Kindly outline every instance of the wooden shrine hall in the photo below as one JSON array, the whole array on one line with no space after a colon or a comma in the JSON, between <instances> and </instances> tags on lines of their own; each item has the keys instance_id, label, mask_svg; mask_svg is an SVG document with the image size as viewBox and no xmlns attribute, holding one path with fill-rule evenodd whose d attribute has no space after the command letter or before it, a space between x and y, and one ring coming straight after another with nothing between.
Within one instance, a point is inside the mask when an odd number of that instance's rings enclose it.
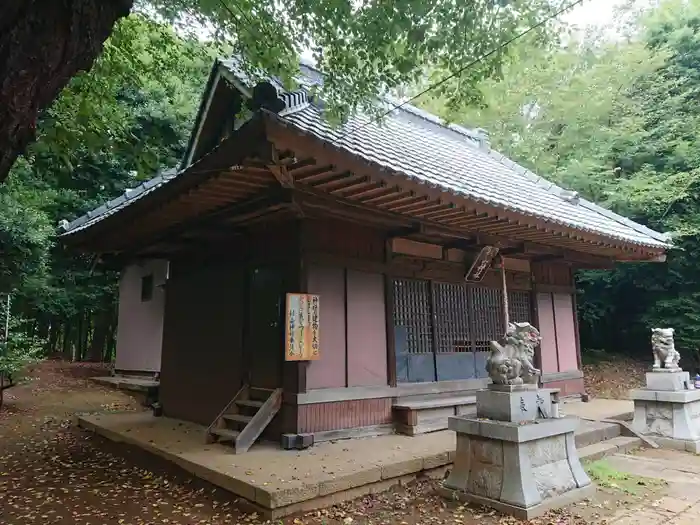
<instances>
[{"instance_id":1,"label":"wooden shrine hall","mask_svg":"<svg viewBox=\"0 0 700 525\"><path fill-rule=\"evenodd\" d=\"M583 392L573 273L580 268L609 268L616 263L663 261L670 244L668 237L596 205L545 180L492 149L485 133L445 124L437 117L406 104L377 123L360 113L338 128L323 121L323 104L309 95L323 76L309 66L301 65L298 90L287 92L275 78L252 86L234 60L220 60L214 65L184 159L179 169L167 171L63 226L62 241L75 250L98 254L101 262L121 270L116 373L160 375L160 402L165 415L206 425L211 439L229 440L242 453L258 439L331 439L399 431L412 434L446 428L448 416L474 410L474 391L488 384L484 365L490 342L504 334L503 274L506 283L508 316L513 321L528 321L539 329L544 340L535 358L543 385L573 396ZM475 262L487 262L474 275Z\"/></svg>"}]
</instances>

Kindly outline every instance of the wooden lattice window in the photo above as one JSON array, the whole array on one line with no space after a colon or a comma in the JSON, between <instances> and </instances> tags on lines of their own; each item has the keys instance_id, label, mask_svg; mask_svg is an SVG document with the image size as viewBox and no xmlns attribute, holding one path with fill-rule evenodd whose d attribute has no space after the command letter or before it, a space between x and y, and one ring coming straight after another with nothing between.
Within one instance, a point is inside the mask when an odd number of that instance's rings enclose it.
<instances>
[{"instance_id":1,"label":"wooden lattice window","mask_svg":"<svg viewBox=\"0 0 700 525\"><path fill-rule=\"evenodd\" d=\"M473 351L489 351L489 341L500 339L504 333L503 318L502 292L500 290L482 287L473 287L470 289L472 309L474 318L475 348L474 346Z\"/></svg>"},{"instance_id":2,"label":"wooden lattice window","mask_svg":"<svg viewBox=\"0 0 700 525\"><path fill-rule=\"evenodd\" d=\"M406 343L405 352L412 354L432 353L432 336L433 338L431 307L428 281L405 279L395 279L393 284L394 290L394 327L404 327L406 331Z\"/></svg>"},{"instance_id":3,"label":"wooden lattice window","mask_svg":"<svg viewBox=\"0 0 700 525\"><path fill-rule=\"evenodd\" d=\"M530 296L529 292L523 291L509 291L508 295L509 309L509 318L511 322L531 322L531 309Z\"/></svg>"},{"instance_id":4,"label":"wooden lattice window","mask_svg":"<svg viewBox=\"0 0 700 525\"><path fill-rule=\"evenodd\" d=\"M502 291L498 289L460 284L433 282L432 286L428 281L407 279L395 279L394 284L394 326L406 328L406 352L413 354L433 352L433 333L435 337L435 351L439 353L480 352L489 351L491 340L498 340L505 334ZM530 294L526 291L508 291L509 319L515 322L530 322Z\"/></svg>"},{"instance_id":5,"label":"wooden lattice window","mask_svg":"<svg viewBox=\"0 0 700 525\"><path fill-rule=\"evenodd\" d=\"M435 306L436 321L435 332L437 341L436 349L437 353L471 352L472 340L472 331L470 327L470 319L469 290L466 285L443 283L433 283L433 298Z\"/></svg>"}]
</instances>

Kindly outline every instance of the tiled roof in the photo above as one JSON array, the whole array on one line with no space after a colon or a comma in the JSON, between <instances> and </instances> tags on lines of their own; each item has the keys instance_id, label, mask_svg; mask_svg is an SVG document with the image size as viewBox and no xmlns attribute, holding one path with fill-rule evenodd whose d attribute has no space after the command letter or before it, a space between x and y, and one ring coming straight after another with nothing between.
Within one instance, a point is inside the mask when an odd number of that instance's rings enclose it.
<instances>
[{"instance_id":1,"label":"tiled roof","mask_svg":"<svg viewBox=\"0 0 700 525\"><path fill-rule=\"evenodd\" d=\"M284 92L280 83L273 79L286 105L278 117L287 124L407 178L469 199L570 228L641 246L664 248L670 246L670 236L650 229L582 198L540 177L490 148L486 134L480 130L471 130L455 125L447 125L436 116L406 104L388 114L380 123L360 114L352 117L343 126L333 127L324 120L320 106L310 103L306 90L322 83L321 73L306 65L301 65L300 90L290 93ZM234 60L224 60L219 63L244 86L251 83ZM94 211L91 219L80 218L63 228L70 233L86 227L101 219L99 209ZM113 214L133 200L121 197L108 203L102 215ZM138 199L146 191L152 191L165 182L161 181L133 196ZM395 107L399 102L386 99L387 108Z\"/></svg>"},{"instance_id":2,"label":"tiled roof","mask_svg":"<svg viewBox=\"0 0 700 525\"><path fill-rule=\"evenodd\" d=\"M59 223L59 227L64 231L63 235L72 234L90 227L96 223L101 221L125 208L137 200L154 191L179 175L176 170L168 170L145 182L134 188L126 190L122 195L83 215L72 221L68 221L64 220Z\"/></svg>"}]
</instances>

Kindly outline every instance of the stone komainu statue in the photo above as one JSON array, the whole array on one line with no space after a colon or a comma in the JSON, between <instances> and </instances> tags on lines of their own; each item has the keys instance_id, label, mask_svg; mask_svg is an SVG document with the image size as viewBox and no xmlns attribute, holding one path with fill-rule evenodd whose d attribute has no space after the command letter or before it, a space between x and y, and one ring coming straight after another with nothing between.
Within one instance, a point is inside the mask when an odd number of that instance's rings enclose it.
<instances>
[{"instance_id":1,"label":"stone komainu statue","mask_svg":"<svg viewBox=\"0 0 700 525\"><path fill-rule=\"evenodd\" d=\"M674 328L653 328L651 339L654 358L653 369L667 368L668 369L679 369L680 353L675 349L674 338Z\"/></svg>"},{"instance_id":2,"label":"stone komainu statue","mask_svg":"<svg viewBox=\"0 0 700 525\"><path fill-rule=\"evenodd\" d=\"M541 342L540 332L530 324L526 323L510 323L502 343L495 341L490 341L491 353L486 363L486 370L494 384L512 385L531 384L536 384L540 371L534 367L533 361L535 349Z\"/></svg>"}]
</instances>

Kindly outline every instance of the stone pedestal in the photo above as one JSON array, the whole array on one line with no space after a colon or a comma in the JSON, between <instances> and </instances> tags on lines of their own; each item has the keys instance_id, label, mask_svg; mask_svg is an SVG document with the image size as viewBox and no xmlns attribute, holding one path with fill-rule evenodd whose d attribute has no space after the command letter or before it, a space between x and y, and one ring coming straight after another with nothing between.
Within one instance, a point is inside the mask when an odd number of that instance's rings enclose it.
<instances>
[{"instance_id":1,"label":"stone pedestal","mask_svg":"<svg viewBox=\"0 0 700 525\"><path fill-rule=\"evenodd\" d=\"M441 490L445 496L494 508L522 519L530 519L543 514L553 508L561 507L591 496L595 489L580 463L575 445L574 432L578 424L578 418L544 418L551 409L551 396L536 389L514 389L505 392L495 387L477 393L477 418L449 417L449 428L457 432L457 446L454 465Z\"/></svg>"},{"instance_id":2,"label":"stone pedestal","mask_svg":"<svg viewBox=\"0 0 700 525\"><path fill-rule=\"evenodd\" d=\"M700 390L690 389L691 385L688 372L662 369L646 373L647 389L631 390L630 395L634 402L634 411L633 430L653 438L660 446L688 451L696 454L700 454Z\"/></svg>"}]
</instances>

